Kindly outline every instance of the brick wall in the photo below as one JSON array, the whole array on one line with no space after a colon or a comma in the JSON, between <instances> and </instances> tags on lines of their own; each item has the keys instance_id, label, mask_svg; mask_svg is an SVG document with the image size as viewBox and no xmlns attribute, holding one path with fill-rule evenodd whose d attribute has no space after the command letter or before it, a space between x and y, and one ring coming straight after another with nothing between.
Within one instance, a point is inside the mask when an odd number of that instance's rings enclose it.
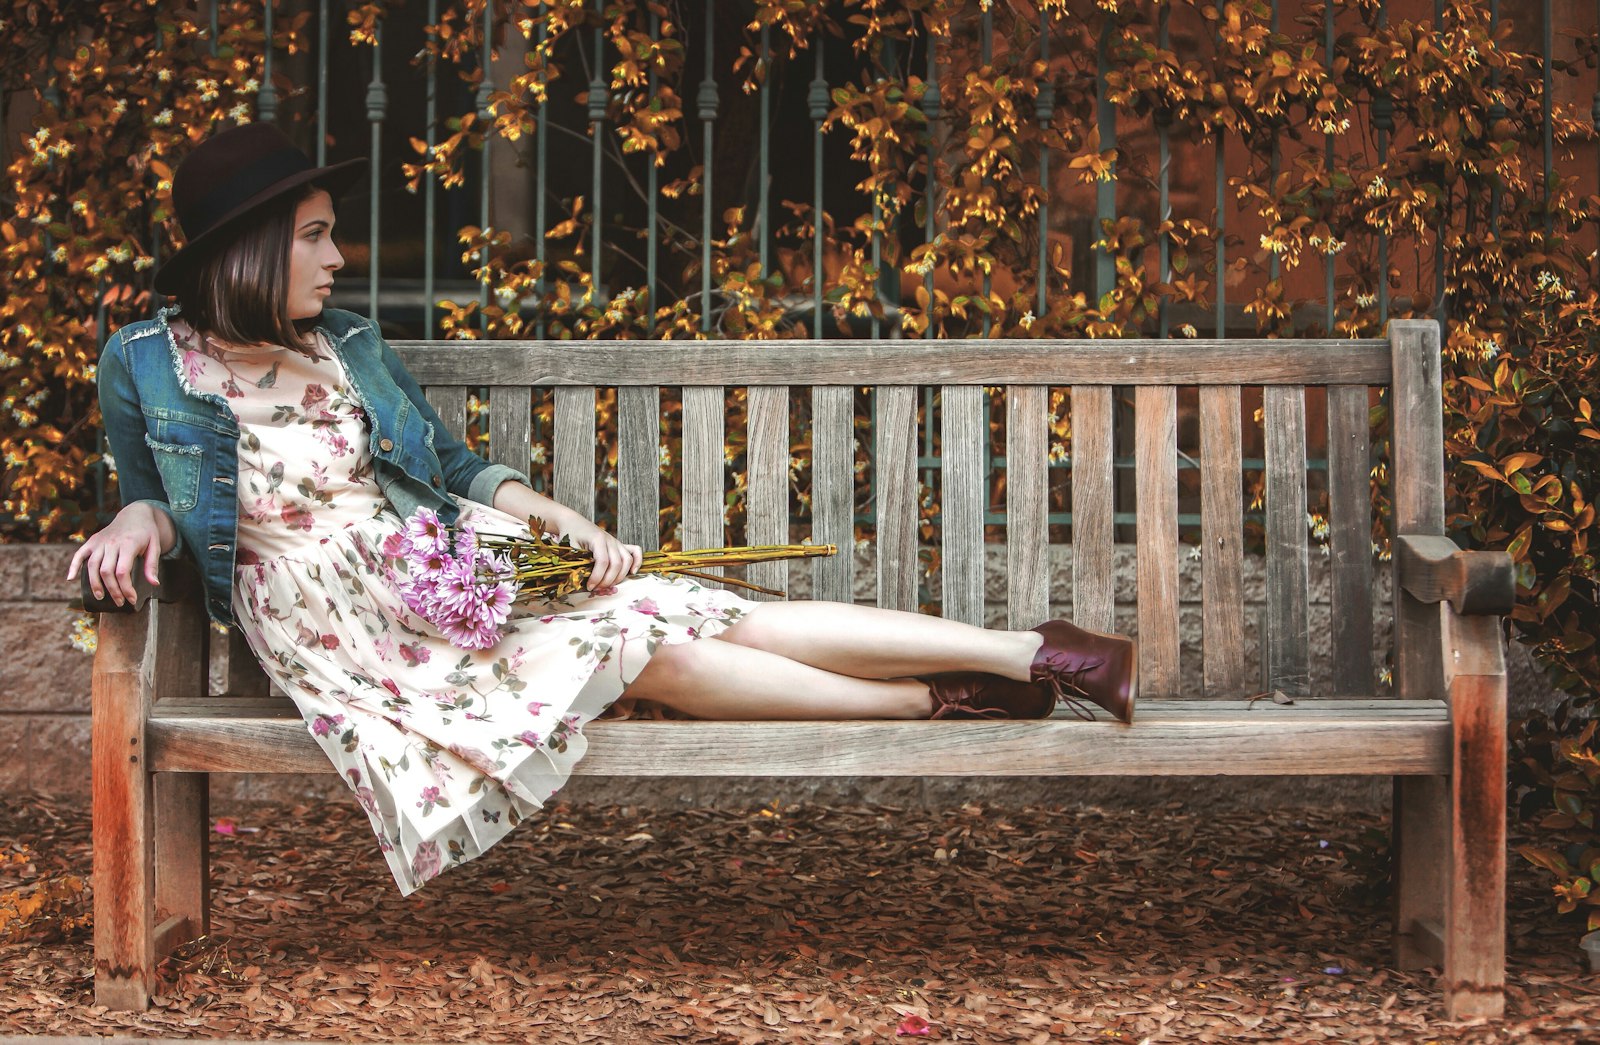
<instances>
[{"instance_id":1,"label":"brick wall","mask_svg":"<svg viewBox=\"0 0 1600 1045\"><path fill-rule=\"evenodd\" d=\"M0 787L7 791L31 789L53 793L80 793L88 790L91 657L70 645L71 623L77 614L67 603L77 596L76 583L63 580L76 545L0 545Z\"/></svg>"},{"instance_id":2,"label":"brick wall","mask_svg":"<svg viewBox=\"0 0 1600 1045\"><path fill-rule=\"evenodd\" d=\"M0 545L0 787L86 796L89 788L89 696L92 658L70 646L70 625L77 613L67 605L79 591L63 579L74 545L12 546ZM943 778L794 781L673 778L646 780L580 776L569 782L562 795L573 799L673 805L760 802L813 795L852 800L942 805L975 797L988 802L1099 802L1115 805L1169 799L1222 804L1281 802L1286 792L1302 801L1340 801L1365 806L1381 805L1387 794L1387 780L1352 778L1162 778L1150 781L1097 778L960 780ZM214 801L342 796L347 790L336 776L228 775L213 779ZM1180 562L1180 665L1185 677L1197 677L1201 666L1200 562L1184 556ZM1313 688L1328 677L1328 562L1313 550L1309 593ZM1518 643L1507 648L1513 717L1532 705L1551 706L1557 698ZM1117 630L1136 632L1135 550L1119 545L1115 556ZM1260 625L1264 571L1260 559L1245 560L1246 633L1250 672L1260 671L1255 644ZM986 617L990 626L1003 626L1005 617L1004 548L990 548L987 566ZM1071 547L1051 547L1052 592L1071 595ZM875 602L875 567L870 551L857 553L855 590L858 601ZM1376 569L1378 620L1384 620L1390 584L1387 563ZM798 598L809 595L808 570L796 566L790 592ZM1070 599L1052 605L1052 615L1070 615ZM1380 666L1388 628L1380 627L1376 640Z\"/></svg>"}]
</instances>

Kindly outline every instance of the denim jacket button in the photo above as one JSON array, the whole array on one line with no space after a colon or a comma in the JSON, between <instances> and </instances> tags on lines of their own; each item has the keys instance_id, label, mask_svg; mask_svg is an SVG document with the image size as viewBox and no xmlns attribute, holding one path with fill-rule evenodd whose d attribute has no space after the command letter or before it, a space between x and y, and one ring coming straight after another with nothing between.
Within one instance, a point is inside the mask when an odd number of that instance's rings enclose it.
<instances>
[{"instance_id":1,"label":"denim jacket button","mask_svg":"<svg viewBox=\"0 0 1600 1045\"><path fill-rule=\"evenodd\" d=\"M393 441L386 437L379 440L379 449L386 453L392 451L394 447Z\"/></svg>"},{"instance_id":2,"label":"denim jacket button","mask_svg":"<svg viewBox=\"0 0 1600 1045\"><path fill-rule=\"evenodd\" d=\"M431 477L431 484L437 488L441 486L442 482L441 477L436 474Z\"/></svg>"}]
</instances>

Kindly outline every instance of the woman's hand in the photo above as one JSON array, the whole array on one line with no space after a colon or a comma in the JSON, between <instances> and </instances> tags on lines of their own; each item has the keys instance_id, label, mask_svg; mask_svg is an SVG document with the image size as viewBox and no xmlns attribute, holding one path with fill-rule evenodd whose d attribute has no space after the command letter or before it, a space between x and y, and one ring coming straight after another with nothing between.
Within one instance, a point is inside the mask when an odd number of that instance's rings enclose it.
<instances>
[{"instance_id":1,"label":"woman's hand","mask_svg":"<svg viewBox=\"0 0 1600 1045\"><path fill-rule=\"evenodd\" d=\"M642 560L641 546L623 543L591 522L583 521L571 526L567 532L568 538L593 555L595 562L586 586L589 591L601 591L615 586L638 569Z\"/></svg>"},{"instance_id":2,"label":"woman's hand","mask_svg":"<svg viewBox=\"0 0 1600 1045\"><path fill-rule=\"evenodd\" d=\"M136 595L132 574L136 560L141 553L145 556L144 573L151 585L159 585L159 561L170 530L175 541L176 534L164 512L145 502L137 502L123 508L111 524L90 536L72 558L66 578L69 582L76 577L80 565L84 567L92 591L97 599L109 595L118 607L136 600Z\"/></svg>"}]
</instances>

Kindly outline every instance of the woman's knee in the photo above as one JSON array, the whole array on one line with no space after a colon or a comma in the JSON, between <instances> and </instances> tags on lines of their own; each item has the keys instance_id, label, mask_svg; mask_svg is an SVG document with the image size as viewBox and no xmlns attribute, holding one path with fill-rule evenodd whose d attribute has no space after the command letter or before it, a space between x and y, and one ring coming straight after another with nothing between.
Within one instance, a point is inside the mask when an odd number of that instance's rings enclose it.
<instances>
[{"instance_id":1,"label":"woman's knee","mask_svg":"<svg viewBox=\"0 0 1600 1045\"><path fill-rule=\"evenodd\" d=\"M634 684L642 695L648 696L650 690L665 693L677 692L698 685L712 668L718 651L711 645L716 639L709 638L660 645L637 677Z\"/></svg>"},{"instance_id":2,"label":"woman's knee","mask_svg":"<svg viewBox=\"0 0 1600 1045\"><path fill-rule=\"evenodd\" d=\"M768 611L770 607L778 604L764 604L745 613L736 623L719 633L716 637L727 642L753 649L772 650L777 632L776 627L773 623L773 614Z\"/></svg>"}]
</instances>

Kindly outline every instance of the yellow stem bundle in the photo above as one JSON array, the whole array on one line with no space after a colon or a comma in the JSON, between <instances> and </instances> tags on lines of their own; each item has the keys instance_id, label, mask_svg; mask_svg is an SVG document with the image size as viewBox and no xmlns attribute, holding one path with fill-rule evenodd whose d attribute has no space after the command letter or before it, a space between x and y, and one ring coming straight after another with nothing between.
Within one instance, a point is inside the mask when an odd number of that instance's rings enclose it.
<instances>
[{"instance_id":1,"label":"yellow stem bundle","mask_svg":"<svg viewBox=\"0 0 1600 1045\"><path fill-rule=\"evenodd\" d=\"M592 553L545 536L540 519L529 519L531 538L479 534L479 546L510 559L519 599L551 600L581 589L595 562ZM786 593L730 577L705 574L704 570L767 561L836 555L837 545L789 544L785 545L741 546L694 550L645 552L636 574L677 574L731 585L780 597Z\"/></svg>"}]
</instances>

